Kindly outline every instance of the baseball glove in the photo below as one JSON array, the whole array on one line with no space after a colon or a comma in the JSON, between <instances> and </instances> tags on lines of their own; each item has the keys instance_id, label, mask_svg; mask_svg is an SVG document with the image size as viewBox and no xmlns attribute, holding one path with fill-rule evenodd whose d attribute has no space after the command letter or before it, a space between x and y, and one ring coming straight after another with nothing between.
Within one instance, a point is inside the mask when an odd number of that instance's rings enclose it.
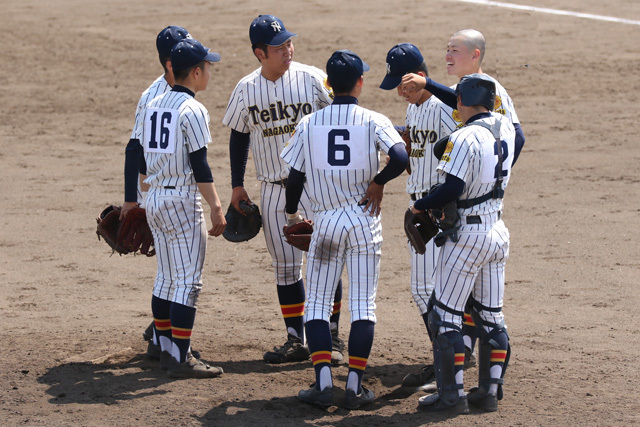
<instances>
[{"instance_id":1,"label":"baseball glove","mask_svg":"<svg viewBox=\"0 0 640 427\"><path fill-rule=\"evenodd\" d=\"M305 220L292 225L283 227L283 232L287 243L303 251L308 251L311 239L311 235L313 231L313 221L304 219Z\"/></svg>"},{"instance_id":2,"label":"baseball glove","mask_svg":"<svg viewBox=\"0 0 640 427\"><path fill-rule=\"evenodd\" d=\"M150 256L156 255L153 248L153 238L149 227L146 220L146 214L143 208L135 208L129 211L124 220L120 221L119 217L121 212L121 207L110 205L102 211L97 219L97 227L96 231L99 241L101 237L112 249L112 254L116 252L121 255L139 251L143 254Z\"/></svg>"},{"instance_id":3,"label":"baseball glove","mask_svg":"<svg viewBox=\"0 0 640 427\"><path fill-rule=\"evenodd\" d=\"M153 235L147 222L146 213L145 209L138 207L134 207L128 211L125 217L122 221L118 230L117 237L117 243L123 247L129 252L135 253L139 251L140 253L150 257L155 255Z\"/></svg>"},{"instance_id":4,"label":"baseball glove","mask_svg":"<svg viewBox=\"0 0 640 427\"><path fill-rule=\"evenodd\" d=\"M412 151L411 144L410 130L407 126L400 134L405 144L405 148L407 153L410 158L411 154L411 149ZM411 171L410 160L407 164L406 171L411 175Z\"/></svg>"},{"instance_id":5,"label":"baseball glove","mask_svg":"<svg viewBox=\"0 0 640 427\"><path fill-rule=\"evenodd\" d=\"M119 206L111 205L102 211L96 219L97 223L97 227L96 232L98 239L102 238L112 249L112 254L116 252L121 255L129 253L128 250L118 243L118 232L121 223L119 219L121 209Z\"/></svg>"},{"instance_id":6,"label":"baseball glove","mask_svg":"<svg viewBox=\"0 0 640 427\"><path fill-rule=\"evenodd\" d=\"M426 244L440 231L426 212L415 214L409 209L405 212L404 225L405 233L411 245L418 254L424 254L426 250Z\"/></svg>"},{"instance_id":7,"label":"baseball glove","mask_svg":"<svg viewBox=\"0 0 640 427\"><path fill-rule=\"evenodd\" d=\"M446 231L454 227L459 218L457 209L456 200L448 203L444 206L440 208L436 209L429 209L429 215L434 223L441 231ZM429 193L433 193L441 184L434 184L429 191Z\"/></svg>"},{"instance_id":8,"label":"baseball glove","mask_svg":"<svg viewBox=\"0 0 640 427\"><path fill-rule=\"evenodd\" d=\"M259 232L262 225L262 220L258 206L254 204L250 204L246 201L242 200L239 204L240 208L246 215L240 213L230 204L225 217L227 223L222 236L227 240L233 242L240 242L247 241L255 237Z\"/></svg>"}]
</instances>

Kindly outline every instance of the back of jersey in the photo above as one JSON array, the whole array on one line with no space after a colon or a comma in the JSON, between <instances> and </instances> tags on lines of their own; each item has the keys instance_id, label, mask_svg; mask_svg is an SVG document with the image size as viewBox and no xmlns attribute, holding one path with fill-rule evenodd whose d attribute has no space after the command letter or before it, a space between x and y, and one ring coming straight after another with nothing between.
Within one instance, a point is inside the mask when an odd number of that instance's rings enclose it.
<instances>
[{"instance_id":1,"label":"back of jersey","mask_svg":"<svg viewBox=\"0 0 640 427\"><path fill-rule=\"evenodd\" d=\"M363 108L354 103L346 104L334 104L303 118L281 156L292 167L306 174L313 212L334 209L356 204L363 198L370 183L378 172L379 164L379 150L387 153L391 146L399 142L399 137L388 118L382 115Z\"/></svg>"}]
</instances>

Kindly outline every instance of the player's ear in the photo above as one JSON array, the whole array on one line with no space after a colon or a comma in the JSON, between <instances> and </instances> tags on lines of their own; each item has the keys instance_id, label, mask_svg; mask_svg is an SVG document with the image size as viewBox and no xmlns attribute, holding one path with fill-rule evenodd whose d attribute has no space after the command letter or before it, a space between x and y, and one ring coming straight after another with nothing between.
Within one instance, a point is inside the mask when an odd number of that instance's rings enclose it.
<instances>
[{"instance_id":1,"label":"player's ear","mask_svg":"<svg viewBox=\"0 0 640 427\"><path fill-rule=\"evenodd\" d=\"M265 59L267 59L263 50L259 48L255 48L254 51L254 55L261 61Z\"/></svg>"}]
</instances>

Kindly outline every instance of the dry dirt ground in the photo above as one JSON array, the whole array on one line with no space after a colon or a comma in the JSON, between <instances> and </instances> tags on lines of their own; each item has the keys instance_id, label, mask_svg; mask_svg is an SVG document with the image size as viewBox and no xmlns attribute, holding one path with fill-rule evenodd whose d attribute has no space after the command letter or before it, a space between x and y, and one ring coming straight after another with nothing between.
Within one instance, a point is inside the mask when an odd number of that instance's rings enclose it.
<instances>
[{"instance_id":1,"label":"dry dirt ground","mask_svg":"<svg viewBox=\"0 0 640 427\"><path fill-rule=\"evenodd\" d=\"M347 426L449 424L504 425L632 425L640 421L637 385L640 375L638 322L640 153L638 145L637 103L640 86L640 26L449 1L264 1L257 4L224 0L206 2L59 0L1 0L3 39L0 67L2 105L0 167L0 310L4 333L0 354L0 425L338 425ZM234 84L259 65L249 50L248 25L260 13L278 14L296 34L296 60L322 67L333 50L349 47L370 63L360 104L402 122L406 105L396 94L376 88L385 73L385 52L397 42L412 41L423 51L434 79L453 85L444 68L444 48L453 31L471 26L484 32L489 44L483 70L499 79L514 98L527 141L509 186L504 217L512 237L504 308L514 349L499 412L450 418L417 411L418 394L400 387L402 376L431 360L425 328L409 293L409 259L400 222L408 201L401 178L387 185L383 214L384 238L376 336L364 382L378 395L372 407L350 412L336 406L324 411L299 403L295 396L314 379L310 362L273 366L262 363L262 352L285 340L269 259L262 236L242 245L210 238L193 343L206 360L224 367L225 374L218 379L171 381L147 358L141 334L151 318L149 302L156 260L143 257L113 256L95 234L95 217L105 205L122 201L124 152L139 94L161 73L153 42L159 30L170 24L182 25L206 45L223 54L208 90L197 97L210 110L213 139L208 155L223 203L229 203L228 131L220 122ZM634 0L540 0L535 5L640 20L640 3ZM255 199L259 194L250 164L246 186ZM343 390L347 367L334 370L337 385ZM468 371L465 380L467 389L475 382L478 370ZM346 338L350 317L344 311L340 331Z\"/></svg>"}]
</instances>

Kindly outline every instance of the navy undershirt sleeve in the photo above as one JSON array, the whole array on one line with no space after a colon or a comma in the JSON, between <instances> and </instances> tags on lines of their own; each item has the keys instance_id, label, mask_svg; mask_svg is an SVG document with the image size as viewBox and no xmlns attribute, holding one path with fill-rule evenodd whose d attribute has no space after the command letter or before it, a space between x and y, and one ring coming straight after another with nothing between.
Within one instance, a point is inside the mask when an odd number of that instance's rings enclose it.
<instances>
[{"instance_id":1,"label":"navy undershirt sleeve","mask_svg":"<svg viewBox=\"0 0 640 427\"><path fill-rule=\"evenodd\" d=\"M452 109L457 109L457 97L454 89L434 81L427 76L425 89L431 93Z\"/></svg>"},{"instance_id":2,"label":"navy undershirt sleeve","mask_svg":"<svg viewBox=\"0 0 640 427\"><path fill-rule=\"evenodd\" d=\"M137 200L138 177L141 169L141 166L144 162L143 149L138 140L139 139L130 139L125 151L125 157L124 178L125 202L136 202ZM144 164L145 168L146 173L146 164Z\"/></svg>"},{"instance_id":3,"label":"navy undershirt sleeve","mask_svg":"<svg viewBox=\"0 0 640 427\"><path fill-rule=\"evenodd\" d=\"M211 171L210 167L207 160L207 147L203 147L196 151L189 153L189 157L191 165L193 172L194 178L197 183L214 182Z\"/></svg>"},{"instance_id":4,"label":"navy undershirt sleeve","mask_svg":"<svg viewBox=\"0 0 640 427\"><path fill-rule=\"evenodd\" d=\"M287 181L285 194L286 196L286 201L285 210L287 214L295 214L298 210L298 205L303 192L306 174L291 167Z\"/></svg>"},{"instance_id":5,"label":"navy undershirt sleeve","mask_svg":"<svg viewBox=\"0 0 640 427\"><path fill-rule=\"evenodd\" d=\"M447 174L446 177L445 182L441 185L432 193L415 202L414 206L417 210L424 211L435 208L440 208L450 202L457 200L462 193L464 189L465 184L463 180L453 175Z\"/></svg>"},{"instance_id":6,"label":"navy undershirt sleeve","mask_svg":"<svg viewBox=\"0 0 640 427\"><path fill-rule=\"evenodd\" d=\"M406 168L408 161L408 154L403 144L394 144L388 152L390 158L389 162L381 172L375 176L374 181L375 182L380 185L384 185L389 181L403 173Z\"/></svg>"},{"instance_id":7,"label":"navy undershirt sleeve","mask_svg":"<svg viewBox=\"0 0 640 427\"><path fill-rule=\"evenodd\" d=\"M230 134L229 147L230 158L231 176L232 188L244 185L244 178L249 151L250 139L250 133L242 133L232 129Z\"/></svg>"},{"instance_id":8,"label":"navy undershirt sleeve","mask_svg":"<svg viewBox=\"0 0 640 427\"><path fill-rule=\"evenodd\" d=\"M524 145L525 141L525 137L521 127L519 123L514 123L515 132L515 149L514 158L511 166L515 165L516 162Z\"/></svg>"}]
</instances>

